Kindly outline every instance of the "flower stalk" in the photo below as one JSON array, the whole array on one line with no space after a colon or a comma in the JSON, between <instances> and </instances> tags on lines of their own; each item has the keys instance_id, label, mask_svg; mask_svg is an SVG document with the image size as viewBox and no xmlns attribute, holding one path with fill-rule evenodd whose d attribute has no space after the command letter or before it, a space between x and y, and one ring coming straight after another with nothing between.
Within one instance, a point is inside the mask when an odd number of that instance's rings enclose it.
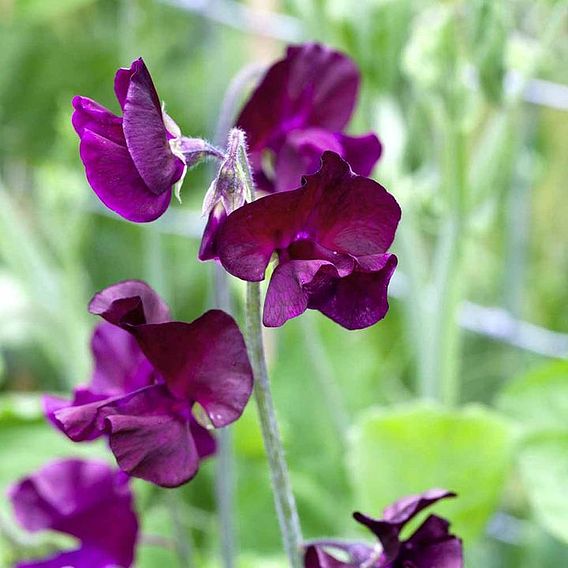
<instances>
[{"instance_id":1,"label":"flower stalk","mask_svg":"<svg viewBox=\"0 0 568 568\"><path fill-rule=\"evenodd\" d=\"M293 494L270 386L267 368L262 335L260 282L247 282L245 314L246 322L246 342L254 378L254 394L259 416L261 430L270 470L275 506L285 549L291 568L301 568L302 564L300 554L302 543L301 529L295 499ZM255 191L250 168L246 153L244 134L241 134L239 157L239 170L246 188L247 201L252 202L255 198Z\"/></svg>"},{"instance_id":2,"label":"flower stalk","mask_svg":"<svg viewBox=\"0 0 568 568\"><path fill-rule=\"evenodd\" d=\"M302 539L299 519L289 477L269 382L263 344L260 305L260 284L256 282L247 282L246 307L246 341L253 372L255 383L254 393L260 420L262 434L269 464L274 495L275 504L285 548L291 568L301 568L300 551Z\"/></svg>"}]
</instances>

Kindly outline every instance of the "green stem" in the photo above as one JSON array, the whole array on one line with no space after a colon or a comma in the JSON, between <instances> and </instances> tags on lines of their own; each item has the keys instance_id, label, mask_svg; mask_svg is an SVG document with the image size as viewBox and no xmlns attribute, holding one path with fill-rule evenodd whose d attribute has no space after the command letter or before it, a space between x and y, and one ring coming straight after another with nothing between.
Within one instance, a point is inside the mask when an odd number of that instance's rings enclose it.
<instances>
[{"instance_id":1,"label":"green stem","mask_svg":"<svg viewBox=\"0 0 568 568\"><path fill-rule=\"evenodd\" d=\"M443 108L444 121L443 182L449 205L449 213L438 240L434 269L430 318L433 323L430 335L424 338L428 343L426 366L422 391L423 396L437 399L449 406L457 404L459 397L459 368L461 340L458 312L462 295L462 263L465 233L464 229L467 206L466 155L465 137L457 109L448 101L448 107Z\"/></svg>"},{"instance_id":2,"label":"green stem","mask_svg":"<svg viewBox=\"0 0 568 568\"><path fill-rule=\"evenodd\" d=\"M246 327L247 347L254 375L255 383L254 391L265 448L269 464L275 504L285 549L292 568L301 568L300 550L302 542L301 532L299 519L289 477L270 387L264 351L262 336L260 293L260 284L256 282L247 282L246 309Z\"/></svg>"},{"instance_id":3,"label":"green stem","mask_svg":"<svg viewBox=\"0 0 568 568\"><path fill-rule=\"evenodd\" d=\"M247 282L246 303L245 309L247 350L253 371L255 387L254 391L265 449L269 464L274 500L284 546L291 568L302 568L303 564L300 555L302 544L301 528L295 500L292 490L282 442L271 392L267 368L262 335L260 282ZM239 164L246 189L247 201L252 202L255 198L255 190L245 149L243 136L239 155Z\"/></svg>"}]
</instances>

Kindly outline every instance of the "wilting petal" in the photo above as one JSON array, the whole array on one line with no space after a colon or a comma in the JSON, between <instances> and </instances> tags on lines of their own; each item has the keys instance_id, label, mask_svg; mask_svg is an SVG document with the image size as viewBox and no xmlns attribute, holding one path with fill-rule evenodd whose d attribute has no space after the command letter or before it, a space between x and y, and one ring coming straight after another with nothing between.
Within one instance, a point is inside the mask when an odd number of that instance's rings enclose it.
<instances>
[{"instance_id":1,"label":"wilting petal","mask_svg":"<svg viewBox=\"0 0 568 568\"><path fill-rule=\"evenodd\" d=\"M146 325L135 328L134 332L143 351L155 368L165 380L170 391L179 399L199 402L215 427L224 427L239 418L251 394L253 385L252 372L247 354L243 336L233 318L219 310L210 310L192 323L172 322L155 325Z\"/></svg>"},{"instance_id":2,"label":"wilting petal","mask_svg":"<svg viewBox=\"0 0 568 568\"><path fill-rule=\"evenodd\" d=\"M153 221L164 213L171 201L171 189L158 195L150 191L137 170L127 148L99 135L91 130L84 130L81 138L80 153L89 183L97 195L106 206L128 220L136 222L146 222Z\"/></svg>"},{"instance_id":3,"label":"wilting petal","mask_svg":"<svg viewBox=\"0 0 568 568\"><path fill-rule=\"evenodd\" d=\"M349 163L354 173L361 176L369 176L380 157L382 152L382 146L378 138L374 133L358 136L349 136L341 133L335 135L342 149L340 153L343 159ZM326 148L332 150L334 148Z\"/></svg>"},{"instance_id":4,"label":"wilting petal","mask_svg":"<svg viewBox=\"0 0 568 568\"><path fill-rule=\"evenodd\" d=\"M54 461L18 483L8 491L17 520L26 530L34 532L49 529L71 535L79 539L81 544L79 550L62 553L44 561L20 563L21 567L60 568L64 566L76 566L82 568L107 568L110 564L127 568L132 565L138 528L137 520L133 510L132 499L125 474L111 470L105 463L70 460Z\"/></svg>"},{"instance_id":5,"label":"wilting petal","mask_svg":"<svg viewBox=\"0 0 568 568\"><path fill-rule=\"evenodd\" d=\"M316 174L306 177L306 183L301 191L317 196L313 198L314 205L306 226L307 232L314 235L314 239L320 244L328 249L357 256L384 253L392 243L401 214L400 208L393 196L374 180L353 174L348 163L335 153L326 151L322 156L322 167Z\"/></svg>"},{"instance_id":6,"label":"wilting petal","mask_svg":"<svg viewBox=\"0 0 568 568\"><path fill-rule=\"evenodd\" d=\"M163 194L170 195L173 184L180 179L185 167L184 163L172 153L168 140L159 99L150 75L141 57L132 63L130 70L130 78L123 107L123 130L129 152L137 170L150 192L157 196ZM121 96L123 87L121 76L115 82L115 88Z\"/></svg>"},{"instance_id":7,"label":"wilting petal","mask_svg":"<svg viewBox=\"0 0 568 568\"><path fill-rule=\"evenodd\" d=\"M347 329L353 330L366 328L383 319L387 312L389 307L387 296L388 285L397 265L396 255L384 255L388 259L382 269L372 272L354 271L349 275L342 278L338 277L328 279L325 286L321 286L310 295L309 307L318 310L334 321Z\"/></svg>"},{"instance_id":8,"label":"wilting petal","mask_svg":"<svg viewBox=\"0 0 568 568\"><path fill-rule=\"evenodd\" d=\"M288 48L285 58L272 65L243 109L237 121L237 126L246 132L250 150L254 153L268 146L275 146L277 151L286 132L299 128L318 127L336 131L343 129L352 114L358 90L359 74L355 65L348 57L319 44L305 44Z\"/></svg>"},{"instance_id":9,"label":"wilting petal","mask_svg":"<svg viewBox=\"0 0 568 568\"><path fill-rule=\"evenodd\" d=\"M144 282L139 280L126 280L110 286L95 294L89 304L89 312L102 317L109 322L118 326L135 326L147 323L159 323L169 321L170 317L169 308L156 292Z\"/></svg>"},{"instance_id":10,"label":"wilting petal","mask_svg":"<svg viewBox=\"0 0 568 568\"><path fill-rule=\"evenodd\" d=\"M139 391L115 401L101 409L101 415L109 432L110 447L121 469L129 474L146 480L164 487L176 487L190 480L198 472L199 456L189 428L189 404L186 410L186 417L177 415L172 412L174 401L164 385L156 385Z\"/></svg>"},{"instance_id":11,"label":"wilting petal","mask_svg":"<svg viewBox=\"0 0 568 568\"><path fill-rule=\"evenodd\" d=\"M98 103L86 97L77 96L72 99L72 104L75 109L72 118L72 123L75 130L81 139L86 130L90 131L121 146L126 147L126 143L122 128L122 119Z\"/></svg>"},{"instance_id":12,"label":"wilting petal","mask_svg":"<svg viewBox=\"0 0 568 568\"><path fill-rule=\"evenodd\" d=\"M449 524L446 520L431 514L404 544L401 553L401 561L417 568L462 568L463 564L462 540L449 533Z\"/></svg>"},{"instance_id":13,"label":"wilting petal","mask_svg":"<svg viewBox=\"0 0 568 568\"><path fill-rule=\"evenodd\" d=\"M96 393L103 393L107 396L125 394L149 385L153 383L156 373L140 349L134 337L127 332L112 324L105 322L101 322L94 331L91 343L91 350L93 355L95 367L89 389Z\"/></svg>"},{"instance_id":14,"label":"wilting petal","mask_svg":"<svg viewBox=\"0 0 568 568\"><path fill-rule=\"evenodd\" d=\"M358 512L353 515L356 521L364 525L372 531L382 543L387 559L392 560L396 557L399 551L401 543L399 539L399 535L403 527L421 511L442 499L456 497L455 493L439 489L433 489L417 495L414 495L403 498L386 508L382 519L374 519Z\"/></svg>"},{"instance_id":15,"label":"wilting petal","mask_svg":"<svg viewBox=\"0 0 568 568\"><path fill-rule=\"evenodd\" d=\"M323 265L330 265L328 261L314 260L293 260L278 265L273 274L266 295L263 313L263 324L268 327L277 327L282 325L289 319L296 317L304 312L308 307L310 292L308 285L313 282L315 276ZM333 272L337 275L335 269L331 266Z\"/></svg>"}]
</instances>

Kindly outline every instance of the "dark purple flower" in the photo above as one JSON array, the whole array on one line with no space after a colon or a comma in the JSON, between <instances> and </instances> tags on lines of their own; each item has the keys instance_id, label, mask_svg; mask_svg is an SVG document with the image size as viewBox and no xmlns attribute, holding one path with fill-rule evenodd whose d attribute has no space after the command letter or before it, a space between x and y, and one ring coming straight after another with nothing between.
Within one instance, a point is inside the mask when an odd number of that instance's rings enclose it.
<instances>
[{"instance_id":1,"label":"dark purple flower","mask_svg":"<svg viewBox=\"0 0 568 568\"><path fill-rule=\"evenodd\" d=\"M110 287L95 295L89 306L90 312L99 315L109 322L101 329L108 334L110 329L127 332L128 343L133 340L138 348L120 349L111 341L106 352L100 355L105 363L97 364L93 381L89 387L80 391L90 393L84 399L77 396L71 405L48 399L46 407L51 418L62 431L74 441L84 441L106 434L119 466L128 473L166 487L173 487L185 483L196 474L200 458L210 455L215 449L213 441L207 431L197 423L192 413L195 402L202 407L214 427L224 427L239 418L252 392L252 374L243 338L234 320L221 310L211 310L191 323L169 321L169 310L156 293L141 281L125 281ZM100 392L97 370L105 364L105 378L102 383L107 384L109 374L115 374L115 382L123 385L119 390ZM128 363L121 355L127 352ZM127 342L122 334L121 341Z\"/></svg>"},{"instance_id":2,"label":"dark purple flower","mask_svg":"<svg viewBox=\"0 0 568 568\"><path fill-rule=\"evenodd\" d=\"M147 68L141 58L134 61L129 69L122 68L117 71L114 84L115 93L123 113L122 117L117 116L93 100L79 96L73 99L74 110L72 123L80 139L80 153L89 183L97 195L106 206L128 220L136 222L146 222L153 221L164 213L170 202L173 187L181 185L186 170L206 155L220 156L219 152L203 140L183 137L177 125L162 109L159 98Z\"/></svg>"},{"instance_id":3,"label":"dark purple flower","mask_svg":"<svg viewBox=\"0 0 568 568\"><path fill-rule=\"evenodd\" d=\"M11 487L8 495L13 507L17 521L27 530L33 532L51 530L70 535L78 539L80 545L77 549L59 553L45 560L19 562L16 568L59 568L63 567L88 568L130 567L133 563L138 530L138 524L127 476L123 473L112 469L102 462L67 459L50 463Z\"/></svg>"},{"instance_id":4,"label":"dark purple flower","mask_svg":"<svg viewBox=\"0 0 568 568\"><path fill-rule=\"evenodd\" d=\"M321 154L326 150L333 150L349 162L355 173L366 176L370 174L381 153L381 144L374 134L353 137L345 134L344 130L354 110L359 89L360 75L354 62L345 55L320 44L309 43L288 48L285 57L271 66L244 107L237 121L237 126L246 132L257 187L268 192L290 190L299 186L302 175L314 173L318 168Z\"/></svg>"},{"instance_id":5,"label":"dark purple flower","mask_svg":"<svg viewBox=\"0 0 568 568\"><path fill-rule=\"evenodd\" d=\"M441 499L456 497L455 493L437 489L433 489L420 494L401 499L385 509L382 518L374 519L358 512L354 513L354 518L373 532L382 546L373 548L362 544L339 541L326 541L308 546L305 555L305 568L399 568L463 568L463 557L461 540L449 532L449 522L435 515L430 515L407 540L400 540L400 532L415 516ZM330 554L334 549L344 555L345 560L339 560Z\"/></svg>"},{"instance_id":6,"label":"dark purple flower","mask_svg":"<svg viewBox=\"0 0 568 568\"><path fill-rule=\"evenodd\" d=\"M396 257L387 251L393 240L401 212L396 200L381 185L370 179L353 174L348 164L335 153L327 151L323 154L321 169L315 174L304 177L303 188L267 196L244 206L229 215L218 235L219 258L225 269L235 276L248 281L262 281L273 253L279 257L266 294L263 319L266 326L279 326L289 319L299 315L309 308L318 310L347 329L359 329L372 325L384 317L388 309L387 288L397 263Z\"/></svg>"}]
</instances>

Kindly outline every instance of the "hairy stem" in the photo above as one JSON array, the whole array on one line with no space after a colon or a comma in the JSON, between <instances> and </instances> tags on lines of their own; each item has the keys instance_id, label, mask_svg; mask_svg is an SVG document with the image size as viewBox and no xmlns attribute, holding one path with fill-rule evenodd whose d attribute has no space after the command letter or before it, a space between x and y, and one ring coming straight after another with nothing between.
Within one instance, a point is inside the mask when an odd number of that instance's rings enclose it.
<instances>
[{"instance_id":1,"label":"hairy stem","mask_svg":"<svg viewBox=\"0 0 568 568\"><path fill-rule=\"evenodd\" d=\"M247 346L255 380L255 398L258 410L262 433L270 469L275 505L285 548L291 568L301 568L300 549L302 541L299 519L289 477L270 387L265 358L262 334L260 299L260 284L256 282L247 282L246 309L246 328Z\"/></svg>"},{"instance_id":2,"label":"hairy stem","mask_svg":"<svg viewBox=\"0 0 568 568\"><path fill-rule=\"evenodd\" d=\"M302 540L300 523L295 500L292 490L282 442L271 392L265 356L262 332L260 282L247 282L246 303L245 309L247 350L253 371L255 386L254 393L257 406L263 439L269 465L275 506L285 549L291 568L302 568L301 554ZM243 135L238 157L246 192L247 201L252 202L255 198L255 190Z\"/></svg>"}]
</instances>

